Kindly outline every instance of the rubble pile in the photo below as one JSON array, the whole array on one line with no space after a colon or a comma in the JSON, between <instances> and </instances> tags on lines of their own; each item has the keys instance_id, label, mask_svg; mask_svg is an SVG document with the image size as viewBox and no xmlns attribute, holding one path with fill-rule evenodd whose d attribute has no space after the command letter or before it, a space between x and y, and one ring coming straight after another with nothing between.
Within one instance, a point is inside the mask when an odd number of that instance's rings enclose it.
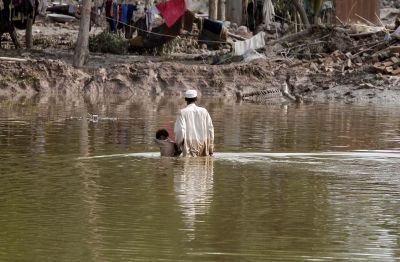
<instances>
[{"instance_id":1,"label":"rubble pile","mask_svg":"<svg viewBox=\"0 0 400 262\"><path fill-rule=\"evenodd\" d=\"M393 46L386 50L375 54L371 57L372 61L376 61L373 65L373 67L376 71L377 72L385 74L396 75L400 76L400 46Z\"/></svg>"},{"instance_id":2,"label":"rubble pile","mask_svg":"<svg viewBox=\"0 0 400 262\"><path fill-rule=\"evenodd\" d=\"M193 37L181 37L179 36L167 43L157 49L157 53L161 55L167 54L178 53L195 54L199 54L199 49L200 47L198 41Z\"/></svg>"},{"instance_id":3,"label":"rubble pile","mask_svg":"<svg viewBox=\"0 0 400 262\"><path fill-rule=\"evenodd\" d=\"M325 28L321 27L312 34L301 40L285 44L283 49L278 52L287 59L297 58L300 62L296 62L310 69L312 72L321 73L331 72L342 73L352 72L358 70L370 70L384 74L395 75L400 75L400 43L397 39L385 40L385 32L379 31L374 33L362 34L352 34L351 31L347 31L342 28Z\"/></svg>"},{"instance_id":4,"label":"rubble pile","mask_svg":"<svg viewBox=\"0 0 400 262\"><path fill-rule=\"evenodd\" d=\"M382 1L381 2L381 6L384 7L400 8L400 2L397 0L384 0Z\"/></svg>"}]
</instances>

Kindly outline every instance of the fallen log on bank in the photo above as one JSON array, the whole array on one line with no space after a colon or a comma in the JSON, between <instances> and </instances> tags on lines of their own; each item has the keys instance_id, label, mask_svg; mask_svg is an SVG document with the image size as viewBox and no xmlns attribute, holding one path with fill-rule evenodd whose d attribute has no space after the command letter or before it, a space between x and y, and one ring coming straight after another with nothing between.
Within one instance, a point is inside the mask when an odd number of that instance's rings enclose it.
<instances>
[{"instance_id":1,"label":"fallen log on bank","mask_svg":"<svg viewBox=\"0 0 400 262\"><path fill-rule=\"evenodd\" d=\"M20 58L4 57L0 57L1 62L2 61L15 62L26 62L29 60Z\"/></svg>"},{"instance_id":2,"label":"fallen log on bank","mask_svg":"<svg viewBox=\"0 0 400 262\"><path fill-rule=\"evenodd\" d=\"M319 28L322 28L319 26L312 26L300 32L292 34L287 35L279 39L268 42L269 45L273 45L282 43L287 42L291 42L297 40L302 37L305 37L310 35L316 30Z\"/></svg>"}]
</instances>

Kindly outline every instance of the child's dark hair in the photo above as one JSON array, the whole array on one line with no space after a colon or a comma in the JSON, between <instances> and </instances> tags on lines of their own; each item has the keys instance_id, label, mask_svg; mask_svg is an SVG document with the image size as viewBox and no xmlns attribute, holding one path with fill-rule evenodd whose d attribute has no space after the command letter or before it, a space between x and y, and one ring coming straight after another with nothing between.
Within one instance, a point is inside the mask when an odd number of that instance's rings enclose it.
<instances>
[{"instance_id":1,"label":"child's dark hair","mask_svg":"<svg viewBox=\"0 0 400 262\"><path fill-rule=\"evenodd\" d=\"M156 139L160 139L162 135L163 136L166 138L170 137L169 136L169 134L167 130L165 129L159 129L156 133Z\"/></svg>"}]
</instances>

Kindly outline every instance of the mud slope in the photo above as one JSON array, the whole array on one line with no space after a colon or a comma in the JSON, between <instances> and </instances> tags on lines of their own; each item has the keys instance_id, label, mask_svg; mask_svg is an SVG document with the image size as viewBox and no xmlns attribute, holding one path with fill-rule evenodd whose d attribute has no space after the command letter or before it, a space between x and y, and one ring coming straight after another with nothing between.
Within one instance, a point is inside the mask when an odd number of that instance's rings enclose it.
<instances>
[{"instance_id":1,"label":"mud slope","mask_svg":"<svg viewBox=\"0 0 400 262\"><path fill-rule=\"evenodd\" d=\"M285 81L289 86L291 94L302 96L306 101L330 101L334 100L357 101L381 101L400 102L400 78L371 73L365 70L354 71L350 73L327 72L323 73L317 73L302 65L294 67L280 61L276 62L261 60L248 63L243 63L215 66L199 64L189 64L182 62L137 62L126 64L114 64L103 67L95 67L83 69L77 69L62 60L50 59L29 59L23 62L8 61L0 63L0 96L7 97L13 96L54 95L64 95L69 97L84 96L99 97L115 94L126 96L159 95L181 95L183 91L189 88L196 88L202 95L213 96L234 96L238 92L248 92L270 88L281 88Z\"/></svg>"}]
</instances>

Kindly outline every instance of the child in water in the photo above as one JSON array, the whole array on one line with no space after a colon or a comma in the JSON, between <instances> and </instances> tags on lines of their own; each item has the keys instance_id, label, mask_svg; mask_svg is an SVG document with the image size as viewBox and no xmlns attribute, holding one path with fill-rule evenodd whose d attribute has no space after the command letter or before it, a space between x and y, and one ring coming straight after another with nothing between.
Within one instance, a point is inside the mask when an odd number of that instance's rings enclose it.
<instances>
[{"instance_id":1,"label":"child in water","mask_svg":"<svg viewBox=\"0 0 400 262\"><path fill-rule=\"evenodd\" d=\"M167 130L165 129L161 129L156 132L156 136L155 143L159 145L160 149L160 152L161 156L166 157L176 157L180 155L182 151L180 151L174 141L173 141L169 138L169 134Z\"/></svg>"}]
</instances>

